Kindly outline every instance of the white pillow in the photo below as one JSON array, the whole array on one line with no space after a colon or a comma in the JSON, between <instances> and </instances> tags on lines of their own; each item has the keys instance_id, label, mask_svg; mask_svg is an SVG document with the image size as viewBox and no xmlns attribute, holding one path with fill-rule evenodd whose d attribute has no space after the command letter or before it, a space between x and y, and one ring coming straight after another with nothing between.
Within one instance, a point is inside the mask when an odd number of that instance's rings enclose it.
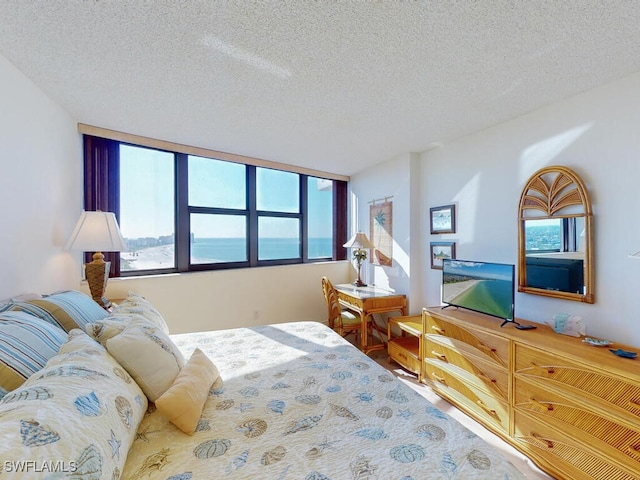
<instances>
[{"instance_id":1,"label":"white pillow","mask_svg":"<svg viewBox=\"0 0 640 480\"><path fill-rule=\"evenodd\" d=\"M106 349L134 379L151 402L153 402L171 386L185 362L183 355L169 337L158 326L144 318L135 317L121 333L106 341Z\"/></svg>"},{"instance_id":2,"label":"white pillow","mask_svg":"<svg viewBox=\"0 0 640 480\"><path fill-rule=\"evenodd\" d=\"M113 313L101 320L88 324L85 328L85 332L92 338L100 343L101 345L106 346L106 341L121 333L131 322L134 318L145 319L145 317L136 314L122 313Z\"/></svg>"},{"instance_id":3,"label":"white pillow","mask_svg":"<svg viewBox=\"0 0 640 480\"><path fill-rule=\"evenodd\" d=\"M155 309L151 303L143 297L130 290L127 297L127 298L114 308L112 315L115 314L136 314L144 317L161 328L164 333L169 334L169 329L164 319L157 309Z\"/></svg>"}]
</instances>

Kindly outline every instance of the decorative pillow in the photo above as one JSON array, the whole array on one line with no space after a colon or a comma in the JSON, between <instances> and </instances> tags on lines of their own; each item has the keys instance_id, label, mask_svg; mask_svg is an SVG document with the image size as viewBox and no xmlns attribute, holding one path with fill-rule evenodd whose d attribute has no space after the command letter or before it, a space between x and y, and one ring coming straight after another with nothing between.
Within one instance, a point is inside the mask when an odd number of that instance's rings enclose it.
<instances>
[{"instance_id":1,"label":"decorative pillow","mask_svg":"<svg viewBox=\"0 0 640 480\"><path fill-rule=\"evenodd\" d=\"M169 389L158 398L155 403L158 410L164 415L177 427L185 433L190 435L194 434L210 389L213 384L219 377L219 370L201 349L196 348L186 365L182 369Z\"/></svg>"},{"instance_id":2,"label":"decorative pillow","mask_svg":"<svg viewBox=\"0 0 640 480\"><path fill-rule=\"evenodd\" d=\"M25 312L15 311L7 311L0 314L0 398L21 385L24 381L34 373L42 369L50 358L56 355L61 345L67 341L67 333L61 329Z\"/></svg>"},{"instance_id":3,"label":"decorative pillow","mask_svg":"<svg viewBox=\"0 0 640 480\"><path fill-rule=\"evenodd\" d=\"M128 452L135 438L138 427L147 409L147 401L141 390L129 376L101 346L78 329L69 333L69 342L62 347L63 353L53 356L43 370L29 378L20 388L5 396L0 403L0 457L7 478L49 479L69 476L80 479L120 478ZM25 458L38 467L18 473L21 463L24 469Z\"/></svg>"},{"instance_id":4,"label":"decorative pillow","mask_svg":"<svg viewBox=\"0 0 640 480\"><path fill-rule=\"evenodd\" d=\"M164 333L169 334L169 329L163 317L153 306L150 302L140 295L132 291L129 290L128 297L113 309L113 314L123 314L121 313L137 314L144 317L161 328Z\"/></svg>"},{"instance_id":5,"label":"decorative pillow","mask_svg":"<svg viewBox=\"0 0 640 480\"><path fill-rule=\"evenodd\" d=\"M106 349L134 379L146 395L149 401L153 402L171 386L185 362L183 355L168 336L157 326L145 318L134 318L121 333L106 341Z\"/></svg>"},{"instance_id":6,"label":"decorative pillow","mask_svg":"<svg viewBox=\"0 0 640 480\"><path fill-rule=\"evenodd\" d=\"M14 309L25 311L40 318L54 325L59 326L67 332L75 328L85 329L86 325L106 317L109 313L101 307L89 296L81 292L72 290L70 291L58 292L44 297L40 299L34 299L26 301L13 301Z\"/></svg>"},{"instance_id":7,"label":"decorative pillow","mask_svg":"<svg viewBox=\"0 0 640 480\"><path fill-rule=\"evenodd\" d=\"M100 343L101 345L106 346L106 341L123 332L134 318L143 319L146 319L140 315L134 314L120 313L118 314L112 314L105 318L96 322L88 324L85 329L85 332L92 338Z\"/></svg>"}]
</instances>

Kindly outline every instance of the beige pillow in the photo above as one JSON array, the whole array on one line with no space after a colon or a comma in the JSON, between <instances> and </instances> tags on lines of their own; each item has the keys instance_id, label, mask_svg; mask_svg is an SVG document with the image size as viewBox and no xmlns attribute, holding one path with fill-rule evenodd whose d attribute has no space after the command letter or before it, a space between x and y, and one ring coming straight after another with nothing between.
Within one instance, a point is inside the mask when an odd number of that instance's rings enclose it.
<instances>
[{"instance_id":1,"label":"beige pillow","mask_svg":"<svg viewBox=\"0 0 640 480\"><path fill-rule=\"evenodd\" d=\"M185 433L192 435L195 431L210 389L213 384L219 377L219 371L210 359L197 347L187 363L178 375L170 388L156 400L155 404L158 410L164 415L177 427Z\"/></svg>"},{"instance_id":2,"label":"beige pillow","mask_svg":"<svg viewBox=\"0 0 640 480\"><path fill-rule=\"evenodd\" d=\"M183 355L169 337L158 326L144 318L135 317L122 332L105 342L106 349L134 379L151 402L155 402L172 384L185 362Z\"/></svg>"}]
</instances>

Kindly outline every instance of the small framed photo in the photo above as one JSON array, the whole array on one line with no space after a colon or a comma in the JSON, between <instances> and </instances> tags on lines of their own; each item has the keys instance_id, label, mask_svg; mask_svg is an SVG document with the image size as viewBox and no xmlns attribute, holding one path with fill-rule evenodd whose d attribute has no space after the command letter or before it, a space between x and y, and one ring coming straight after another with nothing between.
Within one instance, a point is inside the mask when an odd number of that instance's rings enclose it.
<instances>
[{"instance_id":1,"label":"small framed photo","mask_svg":"<svg viewBox=\"0 0 640 480\"><path fill-rule=\"evenodd\" d=\"M430 234L452 233L456 233L455 224L455 206L453 203L452 205L448 205L430 208Z\"/></svg>"},{"instance_id":2,"label":"small framed photo","mask_svg":"<svg viewBox=\"0 0 640 480\"><path fill-rule=\"evenodd\" d=\"M455 259L455 242L430 242L431 264L431 268L436 269L443 270L443 259Z\"/></svg>"}]
</instances>

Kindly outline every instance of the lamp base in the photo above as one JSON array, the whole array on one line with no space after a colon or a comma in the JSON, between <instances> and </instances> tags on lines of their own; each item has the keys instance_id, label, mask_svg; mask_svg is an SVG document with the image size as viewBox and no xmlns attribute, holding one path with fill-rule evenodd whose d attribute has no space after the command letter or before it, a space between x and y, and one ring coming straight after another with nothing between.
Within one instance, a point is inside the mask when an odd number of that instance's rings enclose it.
<instances>
[{"instance_id":1,"label":"lamp base","mask_svg":"<svg viewBox=\"0 0 640 480\"><path fill-rule=\"evenodd\" d=\"M103 261L103 255L98 251L93 257L93 261L85 264L85 274L93 300L107 310L110 306L109 300L104 297L109 276L110 267L111 263Z\"/></svg>"},{"instance_id":2,"label":"lamp base","mask_svg":"<svg viewBox=\"0 0 640 480\"><path fill-rule=\"evenodd\" d=\"M358 274L357 279L353 282L354 286L361 287L367 286L361 279L361 265L362 259L358 258L357 270Z\"/></svg>"}]
</instances>

